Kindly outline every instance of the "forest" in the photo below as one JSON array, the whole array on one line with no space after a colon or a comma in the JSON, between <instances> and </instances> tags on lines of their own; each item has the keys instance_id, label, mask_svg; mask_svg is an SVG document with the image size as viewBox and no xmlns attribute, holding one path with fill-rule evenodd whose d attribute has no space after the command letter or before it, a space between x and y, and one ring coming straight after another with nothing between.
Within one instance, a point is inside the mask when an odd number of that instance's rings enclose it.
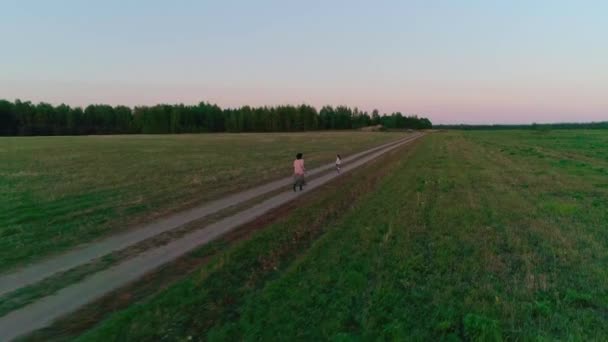
<instances>
[{"instance_id":1,"label":"forest","mask_svg":"<svg viewBox=\"0 0 608 342\"><path fill-rule=\"evenodd\" d=\"M377 109L370 113L345 106L324 106L318 112L315 107L304 104L296 106L290 105L255 107L245 106L238 108L221 108L214 104L201 102L197 105L169 104L130 107L118 105L92 104L84 108L61 104L56 106L42 102L35 104L29 101L16 101L0 100L0 135L10 136L55 135L135 134L203 133L208 132L281 132L323 130L339 130L356 129L372 125L382 125L388 129L428 129L433 127L429 119L415 115L404 115L399 112L388 114L380 114Z\"/></svg>"}]
</instances>

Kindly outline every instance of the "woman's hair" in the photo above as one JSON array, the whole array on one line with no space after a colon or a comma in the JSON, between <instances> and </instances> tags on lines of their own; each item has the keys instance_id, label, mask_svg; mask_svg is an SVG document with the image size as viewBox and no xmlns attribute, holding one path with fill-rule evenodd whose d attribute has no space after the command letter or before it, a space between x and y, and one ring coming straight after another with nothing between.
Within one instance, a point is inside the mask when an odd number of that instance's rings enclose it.
<instances>
[{"instance_id":1,"label":"woman's hair","mask_svg":"<svg viewBox=\"0 0 608 342\"><path fill-rule=\"evenodd\" d=\"M341 157L338 153L337 156L340 160L341 158Z\"/></svg>"},{"instance_id":2,"label":"woman's hair","mask_svg":"<svg viewBox=\"0 0 608 342\"><path fill-rule=\"evenodd\" d=\"M297 153L296 158L297 159L302 159L303 155L302 153Z\"/></svg>"}]
</instances>

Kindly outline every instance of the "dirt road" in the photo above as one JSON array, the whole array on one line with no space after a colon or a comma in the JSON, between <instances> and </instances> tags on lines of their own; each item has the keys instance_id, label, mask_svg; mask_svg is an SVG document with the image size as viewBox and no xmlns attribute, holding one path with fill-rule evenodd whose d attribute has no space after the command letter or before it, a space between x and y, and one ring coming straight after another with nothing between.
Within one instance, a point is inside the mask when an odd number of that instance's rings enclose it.
<instances>
[{"instance_id":1,"label":"dirt road","mask_svg":"<svg viewBox=\"0 0 608 342\"><path fill-rule=\"evenodd\" d=\"M239 212L170 242L160 247L145 251L135 257L124 261L90 276L78 283L67 286L56 293L0 317L0 340L9 340L51 324L56 319L110 292L135 280L158 267L175 259L262 215L268 211L292 200L300 194L290 190L291 177L289 177L224 198L132 231L108 238L14 273L0 277L1 293L6 293L23 286L34 283L51 275L74 267L177 227L223 209L284 187L289 189ZM403 139L343 159L347 164L342 168L343 172L348 172L372 160L389 151L420 138L423 134L414 134ZM308 192L339 176L331 172L310 181L304 192ZM319 174L332 168L334 164L329 164L311 171L310 175Z\"/></svg>"}]
</instances>

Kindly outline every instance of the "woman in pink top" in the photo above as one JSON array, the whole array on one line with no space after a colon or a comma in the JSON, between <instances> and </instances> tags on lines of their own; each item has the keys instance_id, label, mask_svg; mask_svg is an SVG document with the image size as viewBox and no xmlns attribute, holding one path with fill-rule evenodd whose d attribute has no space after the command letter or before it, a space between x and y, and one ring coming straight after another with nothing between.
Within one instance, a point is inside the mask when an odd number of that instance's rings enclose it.
<instances>
[{"instance_id":1,"label":"woman in pink top","mask_svg":"<svg viewBox=\"0 0 608 342\"><path fill-rule=\"evenodd\" d=\"M296 189L298 185L301 192L304 184L305 186L305 170L303 157L302 153L298 153L296 156L296 161L295 159L293 163L294 169L294 179L293 190L295 193Z\"/></svg>"}]
</instances>

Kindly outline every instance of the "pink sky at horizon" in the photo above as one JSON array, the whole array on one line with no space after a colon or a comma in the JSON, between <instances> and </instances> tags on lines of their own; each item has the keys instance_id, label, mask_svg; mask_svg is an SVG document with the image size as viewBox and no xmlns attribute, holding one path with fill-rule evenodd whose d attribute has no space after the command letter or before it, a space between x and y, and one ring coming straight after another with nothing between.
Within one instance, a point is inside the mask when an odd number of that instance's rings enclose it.
<instances>
[{"instance_id":1,"label":"pink sky at horizon","mask_svg":"<svg viewBox=\"0 0 608 342\"><path fill-rule=\"evenodd\" d=\"M129 84L87 84L79 82L53 82L45 81L32 85L27 82L12 82L7 85L0 85L0 93L4 99L51 103L55 105L62 103L84 107L89 104L102 104L135 106L168 103L194 104L204 101L231 108L247 105L255 106L293 104L310 104L319 109L324 105L346 105L370 112L376 108L382 113L399 112L427 117L436 124L512 124L564 122L608 121L608 101L597 101L602 97L588 92L574 93L569 89L493 89L455 88L436 89L445 92L440 98L420 90L403 87L402 92L390 94L373 88L355 87L344 89L303 88L239 87L213 87L197 85L164 85L160 86ZM568 99L568 107L561 102L553 104L550 100L559 94L560 100ZM26 96L33 92L37 96Z\"/></svg>"}]
</instances>

